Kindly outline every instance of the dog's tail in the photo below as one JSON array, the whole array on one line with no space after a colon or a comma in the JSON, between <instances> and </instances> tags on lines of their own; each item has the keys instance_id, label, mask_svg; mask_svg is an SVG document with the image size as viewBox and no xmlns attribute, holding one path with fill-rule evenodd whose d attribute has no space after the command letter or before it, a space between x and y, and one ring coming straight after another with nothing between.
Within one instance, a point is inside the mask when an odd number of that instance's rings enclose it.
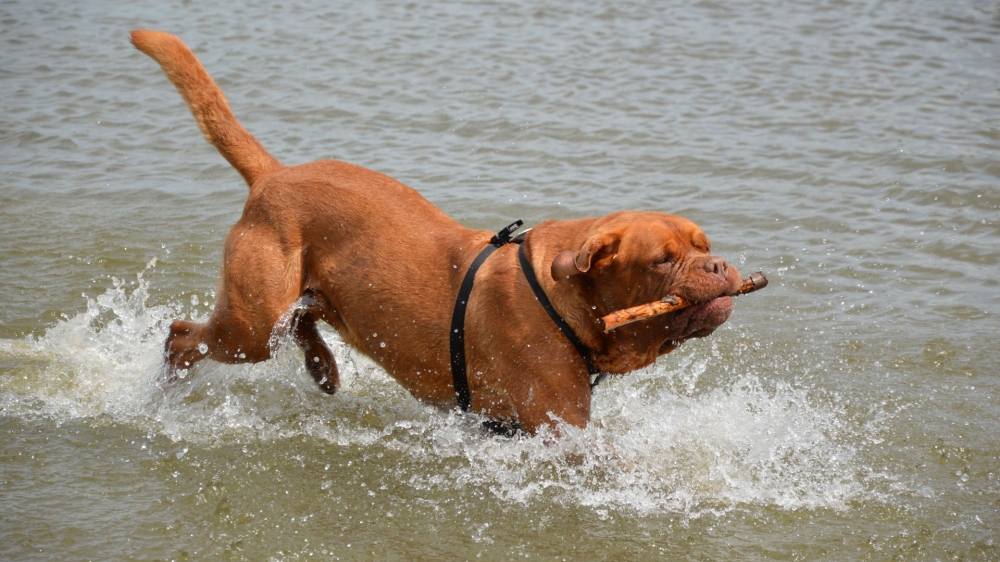
<instances>
[{"instance_id":1,"label":"dog's tail","mask_svg":"<svg viewBox=\"0 0 1000 562\"><path fill-rule=\"evenodd\" d=\"M177 89L189 107L207 141L214 146L243 177L251 188L258 179L283 167L279 161L270 155L256 139L240 125L230 109L222 92L187 46L178 38L165 32L145 30L131 31L131 41L135 47L158 62Z\"/></svg>"}]
</instances>

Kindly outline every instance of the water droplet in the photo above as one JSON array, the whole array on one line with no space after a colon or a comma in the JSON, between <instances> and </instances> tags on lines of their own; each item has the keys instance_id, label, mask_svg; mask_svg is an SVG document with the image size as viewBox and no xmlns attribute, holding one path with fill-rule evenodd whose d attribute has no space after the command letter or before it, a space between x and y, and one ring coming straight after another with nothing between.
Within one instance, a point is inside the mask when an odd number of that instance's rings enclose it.
<instances>
[{"instance_id":1,"label":"water droplet","mask_svg":"<svg viewBox=\"0 0 1000 562\"><path fill-rule=\"evenodd\" d=\"M205 354L209 351L209 348L207 344L203 342L200 342L197 347L200 353Z\"/></svg>"},{"instance_id":2,"label":"water droplet","mask_svg":"<svg viewBox=\"0 0 1000 562\"><path fill-rule=\"evenodd\" d=\"M381 348L385 348L386 347L386 343L384 342L380 342L380 344L379 344Z\"/></svg>"}]
</instances>

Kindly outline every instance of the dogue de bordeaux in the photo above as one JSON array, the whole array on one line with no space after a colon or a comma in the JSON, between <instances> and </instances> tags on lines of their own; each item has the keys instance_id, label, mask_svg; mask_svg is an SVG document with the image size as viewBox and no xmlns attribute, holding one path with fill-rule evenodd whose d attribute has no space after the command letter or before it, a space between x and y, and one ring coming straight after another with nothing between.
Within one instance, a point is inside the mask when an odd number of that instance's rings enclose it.
<instances>
[{"instance_id":1,"label":"dogue de bordeaux","mask_svg":"<svg viewBox=\"0 0 1000 562\"><path fill-rule=\"evenodd\" d=\"M417 399L449 408L459 403L453 371L456 301L471 264L495 238L491 232L465 228L410 188L385 175L348 163L325 160L285 167L237 122L221 91L183 41L165 32L137 30L130 35L134 46L158 62L186 102L205 137L245 179L250 191L241 217L228 234L216 304L208 323L174 320L165 345L165 375L170 380L205 357L224 363L257 362L270 358L269 338L277 321L297 303L303 304L291 332L304 354L308 371L327 394L339 389L338 366L316 327L320 320L332 326L346 342L373 359ZM621 211L598 218L544 221L511 244L503 244L479 266L464 305L464 364L467 401L473 411L495 420L508 420L530 434L558 420L584 428L590 419L592 370L620 375L650 364L690 338L705 337L728 319L742 278L736 268L710 253L710 241L698 226L687 219L659 212ZM669 293L701 304L604 333L596 321L610 312L655 300ZM552 314L540 303L547 298ZM534 276L537 292L527 279ZM560 330L557 317L568 327Z\"/></svg>"}]
</instances>

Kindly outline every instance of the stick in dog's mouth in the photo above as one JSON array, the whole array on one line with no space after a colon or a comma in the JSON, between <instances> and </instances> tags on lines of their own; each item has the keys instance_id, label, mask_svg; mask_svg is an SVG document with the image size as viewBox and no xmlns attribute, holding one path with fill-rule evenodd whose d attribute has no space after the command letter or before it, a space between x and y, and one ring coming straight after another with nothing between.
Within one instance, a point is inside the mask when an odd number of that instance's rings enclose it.
<instances>
[{"instance_id":1,"label":"stick in dog's mouth","mask_svg":"<svg viewBox=\"0 0 1000 562\"><path fill-rule=\"evenodd\" d=\"M602 317L599 322L603 325L604 332L609 332L620 326L679 310L695 304L679 296L669 295L660 300L617 311ZM733 296L745 294L764 288L769 282L762 272L759 271L744 279L740 288Z\"/></svg>"}]
</instances>

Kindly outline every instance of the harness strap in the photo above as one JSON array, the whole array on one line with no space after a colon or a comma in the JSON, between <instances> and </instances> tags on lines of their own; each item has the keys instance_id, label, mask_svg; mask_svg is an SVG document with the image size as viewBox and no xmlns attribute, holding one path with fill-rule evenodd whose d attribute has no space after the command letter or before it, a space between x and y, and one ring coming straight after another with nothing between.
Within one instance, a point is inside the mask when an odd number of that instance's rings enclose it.
<instances>
[{"instance_id":1,"label":"harness strap","mask_svg":"<svg viewBox=\"0 0 1000 562\"><path fill-rule=\"evenodd\" d=\"M597 386L607 375L596 368L590 357L590 349L578 338L569 325L558 313L553 306L539 283L525 252L523 243L518 250L518 258L523 272L536 298L560 330L575 348L584 362L589 374L596 377L591 384L591 389Z\"/></svg>"},{"instance_id":2,"label":"harness strap","mask_svg":"<svg viewBox=\"0 0 1000 562\"><path fill-rule=\"evenodd\" d=\"M523 221L517 220L495 234L488 244L479 254L470 266L464 278L457 297L451 325L450 343L451 368L453 376L453 383L459 407L467 413L471 407L471 397L468 383L465 350L465 313L477 271L490 255L503 245L511 242L511 234L523 225Z\"/></svg>"},{"instance_id":3,"label":"harness strap","mask_svg":"<svg viewBox=\"0 0 1000 562\"><path fill-rule=\"evenodd\" d=\"M518 257L521 268L537 300L562 332L578 352L586 367L590 376L597 376L590 384L592 390L608 375L595 367L590 357L590 351L576 335L568 324L556 311L539 283L532 267L525 254L523 242L524 234L512 239L511 235L524 223L519 219L496 234L472 262L461 284L453 313L450 336L450 353L453 382L458 404L462 411L467 412L471 410L471 397L468 382L465 349L465 314L477 271L491 254L504 245L511 243L519 244Z\"/></svg>"}]
</instances>

